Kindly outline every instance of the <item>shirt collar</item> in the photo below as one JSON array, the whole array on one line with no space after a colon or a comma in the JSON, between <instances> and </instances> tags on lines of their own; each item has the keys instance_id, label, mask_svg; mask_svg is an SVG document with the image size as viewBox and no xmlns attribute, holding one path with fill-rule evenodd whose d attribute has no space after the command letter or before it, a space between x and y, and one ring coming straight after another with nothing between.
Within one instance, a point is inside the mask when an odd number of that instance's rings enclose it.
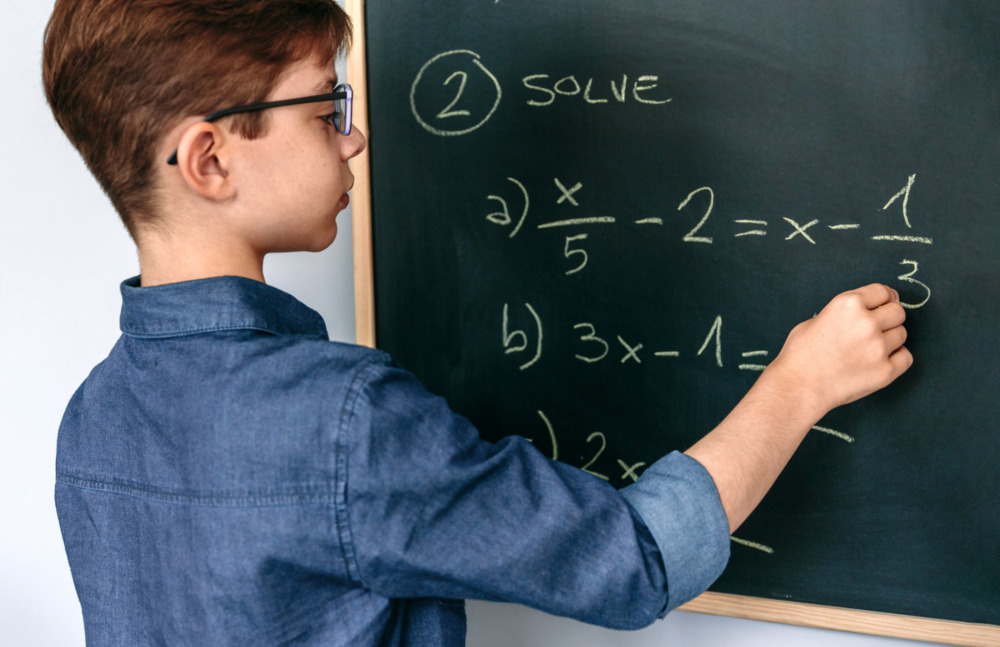
<instances>
[{"instance_id":1,"label":"shirt collar","mask_svg":"<svg viewBox=\"0 0 1000 647\"><path fill-rule=\"evenodd\" d=\"M140 277L136 276L121 283L123 302L120 321L122 333L137 337L168 337L223 330L255 330L276 334L294 334L315 335L328 338L326 326L321 316L287 293L262 283L242 277L224 276L149 287L139 287Z\"/></svg>"}]
</instances>

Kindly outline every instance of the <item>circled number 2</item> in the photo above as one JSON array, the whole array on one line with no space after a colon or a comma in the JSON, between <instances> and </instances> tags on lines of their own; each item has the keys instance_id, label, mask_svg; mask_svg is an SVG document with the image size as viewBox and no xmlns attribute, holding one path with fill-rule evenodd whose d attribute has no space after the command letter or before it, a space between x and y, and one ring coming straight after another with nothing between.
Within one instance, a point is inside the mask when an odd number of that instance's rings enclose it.
<instances>
[{"instance_id":1,"label":"circled number 2","mask_svg":"<svg viewBox=\"0 0 1000 647\"><path fill-rule=\"evenodd\" d=\"M478 53L470 50L450 50L434 56L421 67L410 88L410 107L414 117L421 127L437 136L459 136L468 134L483 126L493 115L501 102L502 90L497 78L482 62ZM424 82L424 78L440 78L450 71L441 85L447 86L457 79L458 85L455 95L443 110L424 114L420 107L427 101L437 103L421 90L422 86L430 84L428 90L433 96L434 81ZM470 77L475 85L468 92L478 95L482 92L493 93L493 104L481 106L482 114L473 115L469 110L455 108L466 94ZM453 70L461 65L465 70ZM466 69L473 72L472 78ZM464 119L450 121L456 117Z\"/></svg>"},{"instance_id":2,"label":"circled number 2","mask_svg":"<svg viewBox=\"0 0 1000 647\"><path fill-rule=\"evenodd\" d=\"M436 117L440 119L444 119L452 117L467 116L471 114L468 110L453 110L454 106L458 103L465 89L468 79L467 73L461 71L457 71L451 75L444 81L443 85L447 86L455 77L459 78L459 83L458 90L455 97Z\"/></svg>"}]
</instances>

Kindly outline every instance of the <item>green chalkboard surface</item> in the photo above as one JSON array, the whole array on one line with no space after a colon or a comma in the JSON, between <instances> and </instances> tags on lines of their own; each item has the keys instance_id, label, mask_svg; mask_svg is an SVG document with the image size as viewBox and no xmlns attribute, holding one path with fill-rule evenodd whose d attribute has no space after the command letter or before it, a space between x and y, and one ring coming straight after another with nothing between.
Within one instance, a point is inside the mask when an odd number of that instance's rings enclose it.
<instances>
[{"instance_id":1,"label":"green chalkboard surface","mask_svg":"<svg viewBox=\"0 0 1000 647\"><path fill-rule=\"evenodd\" d=\"M1000 626L1000 98L1000 3L985 1L792 2L440 0L429 3L368 3L366 14L376 341L494 440L513 433L530 438L540 450L623 487L666 452L686 448L720 421L779 350L788 331L842 291L879 280L897 288L906 304L914 368L885 391L831 413L808 437L766 500L734 537L731 564L713 588L716 592Z\"/></svg>"}]
</instances>

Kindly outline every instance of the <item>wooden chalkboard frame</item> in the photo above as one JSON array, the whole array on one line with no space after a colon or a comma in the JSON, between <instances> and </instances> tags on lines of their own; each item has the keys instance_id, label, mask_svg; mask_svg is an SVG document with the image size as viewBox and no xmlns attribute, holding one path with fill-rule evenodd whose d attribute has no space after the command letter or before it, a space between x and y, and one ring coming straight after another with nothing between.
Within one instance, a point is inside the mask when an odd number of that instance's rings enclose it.
<instances>
[{"instance_id":1,"label":"wooden chalkboard frame","mask_svg":"<svg viewBox=\"0 0 1000 647\"><path fill-rule=\"evenodd\" d=\"M365 151L351 162L355 178L351 201L356 334L356 343L375 348L374 289L374 278L370 157L371 147L366 147ZM353 91L352 123L367 135L369 131L368 120L366 37L363 0L345 0L345 9L352 19L354 27L354 43L347 62L347 76Z\"/></svg>"},{"instance_id":2,"label":"wooden chalkboard frame","mask_svg":"<svg viewBox=\"0 0 1000 647\"><path fill-rule=\"evenodd\" d=\"M707 592L680 609L686 611L817 628L971 647L992 647L1000 644L1000 626L968 623L810 604L711 592ZM352 162L355 180L352 196L352 224L354 267L356 338L358 344L375 348L375 288L372 223L370 148ZM345 0L345 7L354 24L354 46L348 58L347 73L354 92L353 121L362 131L368 134L366 32L363 0Z\"/></svg>"}]
</instances>

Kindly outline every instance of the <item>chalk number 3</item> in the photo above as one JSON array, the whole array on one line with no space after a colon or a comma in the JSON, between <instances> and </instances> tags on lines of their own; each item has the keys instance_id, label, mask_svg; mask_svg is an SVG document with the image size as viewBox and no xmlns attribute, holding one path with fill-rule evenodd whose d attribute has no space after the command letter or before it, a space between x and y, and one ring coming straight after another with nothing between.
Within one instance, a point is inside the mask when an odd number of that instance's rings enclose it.
<instances>
[{"instance_id":1,"label":"chalk number 3","mask_svg":"<svg viewBox=\"0 0 1000 647\"><path fill-rule=\"evenodd\" d=\"M910 303L902 302L899 304L908 309L914 309L922 307L930 300L931 294L930 288L924 283L917 279L913 278L919 268L917 261L909 260L904 260L899 264L912 266L912 270L897 277L898 280L908 283L914 284L920 287L926 294L925 298L918 303Z\"/></svg>"}]
</instances>

